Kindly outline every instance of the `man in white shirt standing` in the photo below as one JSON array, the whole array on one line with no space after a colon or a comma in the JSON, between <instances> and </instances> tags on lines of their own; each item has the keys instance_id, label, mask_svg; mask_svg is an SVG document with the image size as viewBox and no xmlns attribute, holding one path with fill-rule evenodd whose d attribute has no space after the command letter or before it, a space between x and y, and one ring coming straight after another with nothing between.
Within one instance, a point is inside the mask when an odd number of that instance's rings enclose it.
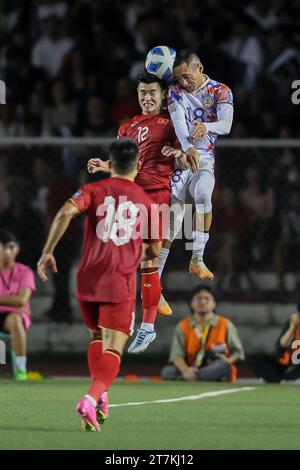
<instances>
[{"instance_id":1,"label":"man in white shirt standing","mask_svg":"<svg viewBox=\"0 0 300 470\"><path fill-rule=\"evenodd\" d=\"M63 63L66 54L70 52L75 42L70 38L61 36L60 25L60 19L55 15L51 15L44 19L45 25L45 34L35 45L32 51L32 63L37 67L44 68L48 74L50 78L56 77Z\"/></svg>"},{"instance_id":2,"label":"man in white shirt standing","mask_svg":"<svg viewBox=\"0 0 300 470\"><path fill-rule=\"evenodd\" d=\"M203 71L203 66L199 58L194 52L186 50L177 52L173 73L176 84L171 86L169 90L168 108L179 140L183 151L198 156L199 168L194 174L191 170L177 170L173 176L172 189L172 204L177 204L181 206L180 216L176 217L174 223L170 228L168 239L164 241L159 261L159 268L161 276L172 243L181 227L184 215L186 198L189 194L195 203L196 209L193 220L193 251L189 271L202 280L208 280L213 279L214 275L206 266L203 260L205 246L209 238L209 232L212 220L212 204L211 200L215 182L214 173L215 158L213 149L218 135L224 135L230 133L233 117L233 99L231 90L225 85L209 78ZM166 146L162 152L166 155L172 155L176 157L178 150Z\"/></svg>"}]
</instances>

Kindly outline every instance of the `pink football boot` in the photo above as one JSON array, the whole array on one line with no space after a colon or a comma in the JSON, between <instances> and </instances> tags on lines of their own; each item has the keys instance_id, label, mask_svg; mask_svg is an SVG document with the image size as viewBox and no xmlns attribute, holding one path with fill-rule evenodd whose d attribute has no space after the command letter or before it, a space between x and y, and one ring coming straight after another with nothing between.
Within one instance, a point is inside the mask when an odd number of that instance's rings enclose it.
<instances>
[{"instance_id":1,"label":"pink football boot","mask_svg":"<svg viewBox=\"0 0 300 470\"><path fill-rule=\"evenodd\" d=\"M108 392L103 392L98 403L97 410L97 417L98 421L101 425L108 419L109 415L109 401Z\"/></svg>"},{"instance_id":2,"label":"pink football boot","mask_svg":"<svg viewBox=\"0 0 300 470\"><path fill-rule=\"evenodd\" d=\"M101 430L99 422L97 420L97 415L96 410L94 407L87 398L83 398L77 403L76 410L77 412L82 419L82 428L89 431L94 432L100 432Z\"/></svg>"}]
</instances>

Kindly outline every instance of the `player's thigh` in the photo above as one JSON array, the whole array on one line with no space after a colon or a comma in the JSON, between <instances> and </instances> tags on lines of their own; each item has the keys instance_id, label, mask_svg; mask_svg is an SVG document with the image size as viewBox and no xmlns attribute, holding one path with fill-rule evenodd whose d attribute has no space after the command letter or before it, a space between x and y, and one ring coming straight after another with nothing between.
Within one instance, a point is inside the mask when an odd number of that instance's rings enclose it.
<instances>
[{"instance_id":1,"label":"player's thigh","mask_svg":"<svg viewBox=\"0 0 300 470\"><path fill-rule=\"evenodd\" d=\"M176 198L173 194L171 199L170 214L170 222L165 234L165 240L173 241L178 234L182 226L183 221L185 213L185 202L180 200Z\"/></svg>"},{"instance_id":2,"label":"player's thigh","mask_svg":"<svg viewBox=\"0 0 300 470\"><path fill-rule=\"evenodd\" d=\"M100 312L99 325L102 329L103 337L103 349L115 349L121 353L129 336L133 335L135 316L135 300L130 300L123 303L101 303L100 308Z\"/></svg>"},{"instance_id":3,"label":"player's thigh","mask_svg":"<svg viewBox=\"0 0 300 470\"><path fill-rule=\"evenodd\" d=\"M171 196L182 202L185 202L187 193L188 183L192 173L190 170L186 170L176 169L173 174L171 180Z\"/></svg>"},{"instance_id":4,"label":"player's thigh","mask_svg":"<svg viewBox=\"0 0 300 470\"><path fill-rule=\"evenodd\" d=\"M5 319L3 323L3 331L8 333L12 333L15 330L20 328L25 329L22 317L19 313L13 312L7 314Z\"/></svg>"},{"instance_id":5,"label":"player's thigh","mask_svg":"<svg viewBox=\"0 0 300 470\"><path fill-rule=\"evenodd\" d=\"M212 194L214 189L215 183L215 179L213 173L208 170L201 170L192 177L189 183L188 190L192 198L195 203L204 206L203 212L208 212L207 207L211 205Z\"/></svg>"},{"instance_id":6,"label":"player's thigh","mask_svg":"<svg viewBox=\"0 0 300 470\"><path fill-rule=\"evenodd\" d=\"M80 307L81 313L86 324L90 332L96 332L100 329L99 325L100 303L96 302L80 301Z\"/></svg>"}]
</instances>

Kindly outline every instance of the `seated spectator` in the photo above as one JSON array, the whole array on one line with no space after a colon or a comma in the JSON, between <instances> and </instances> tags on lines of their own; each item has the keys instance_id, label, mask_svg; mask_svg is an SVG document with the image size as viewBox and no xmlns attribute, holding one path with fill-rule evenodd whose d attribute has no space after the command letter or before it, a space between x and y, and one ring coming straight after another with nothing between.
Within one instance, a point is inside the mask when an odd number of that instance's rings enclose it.
<instances>
[{"instance_id":1,"label":"seated spectator","mask_svg":"<svg viewBox=\"0 0 300 470\"><path fill-rule=\"evenodd\" d=\"M66 16L67 10L67 3L60 0L41 0L37 10L37 16L39 20L43 20L50 16L54 15L62 19Z\"/></svg>"},{"instance_id":2,"label":"seated spectator","mask_svg":"<svg viewBox=\"0 0 300 470\"><path fill-rule=\"evenodd\" d=\"M8 178L8 170L7 157L4 155L0 155L0 213L8 207L10 199L9 199Z\"/></svg>"},{"instance_id":3,"label":"seated spectator","mask_svg":"<svg viewBox=\"0 0 300 470\"><path fill-rule=\"evenodd\" d=\"M70 100L67 94L66 84L61 80L56 80L53 84L51 90L50 106L44 111L44 130L46 134L54 135L62 133L63 128L67 128L71 131L77 121L78 106L76 102Z\"/></svg>"},{"instance_id":4,"label":"seated spectator","mask_svg":"<svg viewBox=\"0 0 300 470\"><path fill-rule=\"evenodd\" d=\"M287 381L300 379L300 314L298 308L298 312L293 314L285 324L276 345L279 358L278 360L279 364L279 371L281 375L281 381L282 383Z\"/></svg>"},{"instance_id":5,"label":"seated spectator","mask_svg":"<svg viewBox=\"0 0 300 470\"><path fill-rule=\"evenodd\" d=\"M263 379L269 383L284 383L296 380L300 378L300 314L300 305L298 305L298 312L292 314L289 320L287 320L276 342L275 353L271 356L260 356L251 360L256 376Z\"/></svg>"},{"instance_id":6,"label":"seated spectator","mask_svg":"<svg viewBox=\"0 0 300 470\"><path fill-rule=\"evenodd\" d=\"M11 105L9 104L5 104L7 105L0 105L0 138L3 137L14 137L19 135L20 131L20 127L16 116L16 112L15 108Z\"/></svg>"},{"instance_id":7,"label":"seated spectator","mask_svg":"<svg viewBox=\"0 0 300 470\"><path fill-rule=\"evenodd\" d=\"M9 204L6 209L0 213L0 227L4 227L14 234L22 245L22 251L19 256L21 262L31 267L35 267L42 244L44 233L44 227L38 211L32 208L31 203L31 194L32 188L23 176L14 176L9 178L7 187L9 199Z\"/></svg>"},{"instance_id":8,"label":"seated spectator","mask_svg":"<svg viewBox=\"0 0 300 470\"><path fill-rule=\"evenodd\" d=\"M82 134L87 137L97 137L105 132L107 124L106 116L105 107L104 103L101 97L93 95L87 99L85 109L84 117L84 121L83 125L79 127L78 132L80 132L80 136Z\"/></svg>"},{"instance_id":9,"label":"seated spectator","mask_svg":"<svg viewBox=\"0 0 300 470\"><path fill-rule=\"evenodd\" d=\"M16 262L16 258L20 250L20 246L15 236L11 233L5 230L0 230L0 331L11 335L12 346L16 354L16 363L17 367L16 380L27 380L27 354L26 333L31 323L31 314L29 302L32 294L35 290L35 280L33 272L30 268L23 264Z\"/></svg>"},{"instance_id":10,"label":"seated spectator","mask_svg":"<svg viewBox=\"0 0 300 470\"><path fill-rule=\"evenodd\" d=\"M279 18L275 9L271 4L270 0L255 0L245 8L244 13L253 19L257 26L267 32L279 24Z\"/></svg>"},{"instance_id":11,"label":"seated spectator","mask_svg":"<svg viewBox=\"0 0 300 470\"><path fill-rule=\"evenodd\" d=\"M79 221L67 230L64 239L57 249L56 254L58 266L58 273L53 274L54 295L52 304L46 313L47 317L56 322L72 322L72 316L71 298L70 287L70 274L80 241ZM54 153L52 154L48 151L47 155L36 158L34 162L34 174L39 190L38 195L42 196L45 204L45 214L46 229L48 230L56 213L66 199L72 196L74 189L72 183L68 180L64 174L63 162L59 155Z\"/></svg>"},{"instance_id":12,"label":"seated spectator","mask_svg":"<svg viewBox=\"0 0 300 470\"><path fill-rule=\"evenodd\" d=\"M276 264L275 264L278 277L278 288L282 293L286 290L284 273L291 270L297 274L297 284L299 289L300 281L300 271L299 267L300 257L300 195L299 190L296 186L289 196L288 207L281 219L281 236L277 244L276 255Z\"/></svg>"},{"instance_id":13,"label":"seated spectator","mask_svg":"<svg viewBox=\"0 0 300 470\"><path fill-rule=\"evenodd\" d=\"M249 267L251 266L249 252L252 236L251 224L252 212L241 203L237 194L228 186L219 190L217 203L213 221L214 236L211 242L214 246L212 250L217 264L217 270L218 274L217 279L216 290L221 294L224 289L225 277L228 276L228 285L227 289L238 291L241 289L241 276L242 272L245 274L252 289L257 288L250 274Z\"/></svg>"},{"instance_id":14,"label":"seated spectator","mask_svg":"<svg viewBox=\"0 0 300 470\"><path fill-rule=\"evenodd\" d=\"M251 20L246 18L241 18L240 20L235 22L232 31L232 35L230 39L222 44L221 49L230 57L236 61L236 67L235 74L239 80L239 92L240 98L251 89L255 87L258 76L262 68L263 62L263 49L257 36L253 33Z\"/></svg>"},{"instance_id":15,"label":"seated spectator","mask_svg":"<svg viewBox=\"0 0 300 470\"><path fill-rule=\"evenodd\" d=\"M193 292L190 304L192 315L184 318L177 324L173 339L170 356L170 362L167 366L163 368L161 375L164 380L173 380L180 379L184 380L215 381L224 381L228 380L234 382L237 374L237 370L234 364L237 360L244 360L244 355L243 348L238 334L236 329L230 320L226 318L215 314L216 303L210 287L201 286Z\"/></svg>"},{"instance_id":16,"label":"seated spectator","mask_svg":"<svg viewBox=\"0 0 300 470\"><path fill-rule=\"evenodd\" d=\"M115 101L112 106L110 112L110 119L113 124L119 125L122 121L131 117L140 112L140 111L136 96L136 91L133 82L125 78L121 78L117 80L115 90L116 94Z\"/></svg>"},{"instance_id":17,"label":"seated spectator","mask_svg":"<svg viewBox=\"0 0 300 470\"><path fill-rule=\"evenodd\" d=\"M240 192L241 203L253 213L253 226L252 255L255 260L259 260L264 266L271 263L273 254L274 236L278 234L274 232L273 219L275 204L274 189L265 181L263 181L261 175L257 167L250 165L245 172L246 184L246 188Z\"/></svg>"},{"instance_id":18,"label":"seated spectator","mask_svg":"<svg viewBox=\"0 0 300 470\"><path fill-rule=\"evenodd\" d=\"M61 23L57 16L49 16L44 20L45 28L45 35L37 41L32 50L32 64L37 67L40 67L46 70L50 78L56 77L64 61L66 55L72 48L74 44L73 40L68 37L62 37L61 32Z\"/></svg>"},{"instance_id":19,"label":"seated spectator","mask_svg":"<svg viewBox=\"0 0 300 470\"><path fill-rule=\"evenodd\" d=\"M273 109L276 110L281 109L278 105L292 105L290 98L290 90L291 84L295 77L299 77L300 69L300 54L298 48L294 46L292 39L288 30L281 28L276 28L268 38L270 53L270 59L265 76L265 84L266 97L273 105ZM274 108L274 96L276 96L276 101L277 103Z\"/></svg>"}]
</instances>

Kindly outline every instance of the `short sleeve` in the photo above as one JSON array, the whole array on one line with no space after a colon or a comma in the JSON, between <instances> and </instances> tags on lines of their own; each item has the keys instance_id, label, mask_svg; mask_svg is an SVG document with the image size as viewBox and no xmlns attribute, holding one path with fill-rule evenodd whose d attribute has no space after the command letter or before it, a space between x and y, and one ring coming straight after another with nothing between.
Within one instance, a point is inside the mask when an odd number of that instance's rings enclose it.
<instances>
[{"instance_id":1,"label":"short sleeve","mask_svg":"<svg viewBox=\"0 0 300 470\"><path fill-rule=\"evenodd\" d=\"M174 334L172 342L170 354L169 358L169 362L173 362L176 358L180 358L185 359L186 353L185 348L185 344L184 335L181 327L180 324L177 324Z\"/></svg>"},{"instance_id":2,"label":"short sleeve","mask_svg":"<svg viewBox=\"0 0 300 470\"><path fill-rule=\"evenodd\" d=\"M216 104L226 103L232 105L233 107L233 96L232 92L230 88L224 84L221 84L218 90L217 95L217 102Z\"/></svg>"},{"instance_id":3,"label":"short sleeve","mask_svg":"<svg viewBox=\"0 0 300 470\"><path fill-rule=\"evenodd\" d=\"M78 190L78 191L74 193L70 200L79 210L80 212L84 212L88 210L91 204L92 197L91 196L91 189L90 185L86 185L82 187Z\"/></svg>"},{"instance_id":4,"label":"short sleeve","mask_svg":"<svg viewBox=\"0 0 300 470\"><path fill-rule=\"evenodd\" d=\"M244 351L238 332L236 328L231 321L229 321L228 326L228 337L227 339L229 351L230 355L237 353L239 354L239 358L240 360L244 360L245 358Z\"/></svg>"},{"instance_id":5,"label":"short sleeve","mask_svg":"<svg viewBox=\"0 0 300 470\"><path fill-rule=\"evenodd\" d=\"M118 130L117 137L117 138L126 137L127 133L126 135L127 128L126 121L122 123L121 124Z\"/></svg>"},{"instance_id":6,"label":"short sleeve","mask_svg":"<svg viewBox=\"0 0 300 470\"><path fill-rule=\"evenodd\" d=\"M27 265L22 274L20 282L20 288L25 288L25 287L29 288L33 291L37 290L36 289L35 279L33 271L28 267L27 268Z\"/></svg>"}]
</instances>

